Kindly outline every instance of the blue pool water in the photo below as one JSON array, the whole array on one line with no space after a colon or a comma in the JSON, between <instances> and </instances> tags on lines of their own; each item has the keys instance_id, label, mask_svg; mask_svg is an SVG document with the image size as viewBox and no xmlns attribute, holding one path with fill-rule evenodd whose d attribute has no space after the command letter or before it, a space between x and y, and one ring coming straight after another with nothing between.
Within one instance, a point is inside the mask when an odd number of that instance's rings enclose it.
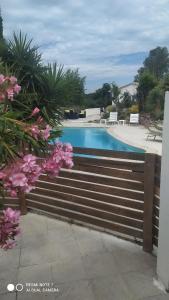
<instances>
[{"instance_id":1,"label":"blue pool water","mask_svg":"<svg viewBox=\"0 0 169 300\"><path fill-rule=\"evenodd\" d=\"M108 134L105 128L64 128L62 137L58 139L63 142L68 142L72 144L72 146L77 147L104 149L105 149L117 151L123 151L140 152L144 152L144 150L134 147L124 143Z\"/></svg>"}]
</instances>

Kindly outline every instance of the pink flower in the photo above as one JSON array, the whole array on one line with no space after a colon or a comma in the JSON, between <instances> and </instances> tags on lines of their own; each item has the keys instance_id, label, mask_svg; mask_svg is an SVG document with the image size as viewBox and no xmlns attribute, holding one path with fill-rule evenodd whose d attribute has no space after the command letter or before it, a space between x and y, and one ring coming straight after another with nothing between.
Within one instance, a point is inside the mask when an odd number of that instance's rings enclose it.
<instances>
[{"instance_id":1,"label":"pink flower","mask_svg":"<svg viewBox=\"0 0 169 300\"><path fill-rule=\"evenodd\" d=\"M19 222L20 216L20 212L16 210L10 209L12 208L8 208L2 212L3 214L0 219L0 248L4 249L5 250L12 249L16 244L15 237L19 235L20 233Z\"/></svg>"},{"instance_id":2,"label":"pink flower","mask_svg":"<svg viewBox=\"0 0 169 300\"><path fill-rule=\"evenodd\" d=\"M12 75L9 79L11 84L13 85L17 83L17 78L13 76Z\"/></svg>"},{"instance_id":3,"label":"pink flower","mask_svg":"<svg viewBox=\"0 0 169 300\"><path fill-rule=\"evenodd\" d=\"M27 185L27 180L26 176L22 173L16 173L12 175L9 177L9 179L14 187L21 187L25 186L26 183Z\"/></svg>"},{"instance_id":4,"label":"pink flower","mask_svg":"<svg viewBox=\"0 0 169 300\"><path fill-rule=\"evenodd\" d=\"M34 109L31 114L30 117L32 117L39 113L40 109L37 107L35 108Z\"/></svg>"},{"instance_id":5,"label":"pink flower","mask_svg":"<svg viewBox=\"0 0 169 300\"><path fill-rule=\"evenodd\" d=\"M20 211L14 210L11 208L9 207L5 210L3 210L4 219L6 222L10 222L14 224L18 223L19 221L20 215Z\"/></svg>"},{"instance_id":6,"label":"pink flower","mask_svg":"<svg viewBox=\"0 0 169 300\"><path fill-rule=\"evenodd\" d=\"M20 92L21 88L22 87L17 84L15 84L14 89L13 89L16 94L18 94Z\"/></svg>"},{"instance_id":7,"label":"pink flower","mask_svg":"<svg viewBox=\"0 0 169 300\"><path fill-rule=\"evenodd\" d=\"M34 138L38 140L38 139L40 132L39 127L36 125L32 125L30 129L31 129L31 133Z\"/></svg>"},{"instance_id":8,"label":"pink flower","mask_svg":"<svg viewBox=\"0 0 169 300\"><path fill-rule=\"evenodd\" d=\"M6 242L2 247L2 249L6 250L11 249L12 249L16 246L16 242L12 240L10 240L6 241Z\"/></svg>"},{"instance_id":9,"label":"pink flower","mask_svg":"<svg viewBox=\"0 0 169 300\"><path fill-rule=\"evenodd\" d=\"M5 80L5 79L4 75L0 74L0 86Z\"/></svg>"},{"instance_id":10,"label":"pink flower","mask_svg":"<svg viewBox=\"0 0 169 300\"><path fill-rule=\"evenodd\" d=\"M50 132L52 128L51 126L47 125L45 129L43 130L41 130L41 135L44 140L48 140L48 139L50 136Z\"/></svg>"},{"instance_id":11,"label":"pink flower","mask_svg":"<svg viewBox=\"0 0 169 300\"><path fill-rule=\"evenodd\" d=\"M2 92L0 95L0 101L4 101L5 97L5 96Z\"/></svg>"},{"instance_id":12,"label":"pink flower","mask_svg":"<svg viewBox=\"0 0 169 300\"><path fill-rule=\"evenodd\" d=\"M43 122L43 119L40 115L37 120L37 124L38 122L39 124Z\"/></svg>"},{"instance_id":13,"label":"pink flower","mask_svg":"<svg viewBox=\"0 0 169 300\"><path fill-rule=\"evenodd\" d=\"M5 173L4 172L0 172L0 180L1 180L5 177Z\"/></svg>"},{"instance_id":14,"label":"pink flower","mask_svg":"<svg viewBox=\"0 0 169 300\"><path fill-rule=\"evenodd\" d=\"M65 143L64 146L66 151L71 152L73 151L73 148L71 144L69 143Z\"/></svg>"},{"instance_id":15,"label":"pink flower","mask_svg":"<svg viewBox=\"0 0 169 300\"><path fill-rule=\"evenodd\" d=\"M17 191L15 190L11 190L10 192L10 196L14 198L17 196Z\"/></svg>"},{"instance_id":16,"label":"pink flower","mask_svg":"<svg viewBox=\"0 0 169 300\"><path fill-rule=\"evenodd\" d=\"M9 88L5 91L7 92L8 99L13 100L14 93L13 88Z\"/></svg>"}]
</instances>

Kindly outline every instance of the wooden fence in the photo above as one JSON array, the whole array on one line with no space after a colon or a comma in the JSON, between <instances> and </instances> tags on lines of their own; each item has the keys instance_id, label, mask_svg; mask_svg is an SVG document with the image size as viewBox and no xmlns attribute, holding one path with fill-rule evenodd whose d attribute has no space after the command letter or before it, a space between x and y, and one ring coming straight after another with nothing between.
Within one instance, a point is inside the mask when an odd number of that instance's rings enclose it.
<instances>
[{"instance_id":1,"label":"wooden fence","mask_svg":"<svg viewBox=\"0 0 169 300\"><path fill-rule=\"evenodd\" d=\"M105 231L114 233L142 244L145 251L152 252L153 244L157 245L158 233L159 182L160 158L153 154L136 153L128 152L116 152L109 150L104 150L80 148L74 148L75 157L74 158L74 166L72 170L63 169L57 178L52 179L43 174L37 184L36 189L26 195L26 200L27 208L41 213L46 213L54 217L63 217L74 223L90 224ZM19 205L18 199L7 198L6 203L14 207Z\"/></svg>"},{"instance_id":2,"label":"wooden fence","mask_svg":"<svg viewBox=\"0 0 169 300\"><path fill-rule=\"evenodd\" d=\"M159 215L160 197L160 185L161 167L161 156L157 155L156 154L155 171L155 176L154 183L155 181L154 194L153 211L153 244L158 247L158 240L159 222Z\"/></svg>"}]
</instances>

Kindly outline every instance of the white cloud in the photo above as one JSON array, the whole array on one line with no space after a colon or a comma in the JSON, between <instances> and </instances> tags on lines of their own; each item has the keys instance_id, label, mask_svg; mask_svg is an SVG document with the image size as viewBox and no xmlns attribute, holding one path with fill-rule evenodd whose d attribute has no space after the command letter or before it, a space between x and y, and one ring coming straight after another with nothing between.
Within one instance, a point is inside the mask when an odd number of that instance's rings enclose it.
<instances>
[{"instance_id":1,"label":"white cloud","mask_svg":"<svg viewBox=\"0 0 169 300\"><path fill-rule=\"evenodd\" d=\"M79 68L81 74L87 76L87 84L91 89L99 86L101 79L110 81L115 80L122 84L132 79L138 67L136 62L130 65L125 64L118 65L118 60L111 61L103 59L106 57L113 57L125 54L147 51L158 45L163 46L169 46L169 35L168 31L169 23L168 14L169 4L169 0L106 0L102 1L90 0L27 0L1 0L2 11L4 20L5 35L9 37L14 30L21 30L28 33L30 37L34 38L35 44L42 46L43 57L45 61L52 61L56 60L68 67L73 66Z\"/></svg>"}]
</instances>

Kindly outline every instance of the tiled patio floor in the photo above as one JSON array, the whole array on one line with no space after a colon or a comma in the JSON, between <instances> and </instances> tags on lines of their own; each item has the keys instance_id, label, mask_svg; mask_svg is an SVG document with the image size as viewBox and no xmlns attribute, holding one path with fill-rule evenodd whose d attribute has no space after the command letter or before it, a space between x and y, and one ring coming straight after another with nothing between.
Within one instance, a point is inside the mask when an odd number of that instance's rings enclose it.
<instances>
[{"instance_id":1,"label":"tiled patio floor","mask_svg":"<svg viewBox=\"0 0 169 300\"><path fill-rule=\"evenodd\" d=\"M41 300L45 299L54 300L135 300L139 299L150 300L162 300L169 299L169 295L165 295L153 285L153 277L155 277L156 262L156 258L142 251L141 247L106 234L97 232L86 228L74 225L70 225L64 222L56 220L30 213L22 219L22 235L16 248L7 252L0 251L0 300L25 300L29 299L34 300ZM56 292L26 292L25 283L50 283L50 287L55 288ZM22 292L13 292L7 293L7 284L23 283L24 287Z\"/></svg>"}]
</instances>

